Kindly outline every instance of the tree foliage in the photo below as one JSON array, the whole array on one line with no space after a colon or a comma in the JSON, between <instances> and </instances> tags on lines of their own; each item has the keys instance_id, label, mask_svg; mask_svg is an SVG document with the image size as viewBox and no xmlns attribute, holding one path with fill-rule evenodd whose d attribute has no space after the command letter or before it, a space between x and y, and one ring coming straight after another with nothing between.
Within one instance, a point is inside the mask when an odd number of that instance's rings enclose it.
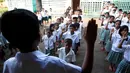
<instances>
[{"instance_id":1,"label":"tree foliage","mask_svg":"<svg viewBox=\"0 0 130 73\"><path fill-rule=\"evenodd\" d=\"M0 0L0 2L3 2L5 0Z\"/></svg>"}]
</instances>

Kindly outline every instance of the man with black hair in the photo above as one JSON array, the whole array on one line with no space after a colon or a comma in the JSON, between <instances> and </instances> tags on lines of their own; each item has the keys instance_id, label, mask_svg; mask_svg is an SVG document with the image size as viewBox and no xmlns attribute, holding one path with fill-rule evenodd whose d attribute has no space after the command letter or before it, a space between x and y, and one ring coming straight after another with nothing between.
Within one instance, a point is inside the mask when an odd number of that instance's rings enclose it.
<instances>
[{"instance_id":1,"label":"man with black hair","mask_svg":"<svg viewBox=\"0 0 130 73\"><path fill-rule=\"evenodd\" d=\"M96 21L92 19L89 22L88 26L84 29L87 29L84 31L85 33L84 37L87 43L87 50L85 55L84 60L82 67L83 68L70 64L69 64L62 60L56 57L51 56L47 56L41 52L37 50L37 47L41 39L41 37L39 27L38 23L39 25L38 19L36 15L30 11L22 9L18 9L16 10L8 11L3 14L1 18L1 29L4 36L12 45L19 49L20 52L16 53L15 57L13 57L9 59L4 63L3 72L4 73L91 73L92 70L93 60L94 45L96 40L97 32L97 28Z\"/></svg>"}]
</instances>

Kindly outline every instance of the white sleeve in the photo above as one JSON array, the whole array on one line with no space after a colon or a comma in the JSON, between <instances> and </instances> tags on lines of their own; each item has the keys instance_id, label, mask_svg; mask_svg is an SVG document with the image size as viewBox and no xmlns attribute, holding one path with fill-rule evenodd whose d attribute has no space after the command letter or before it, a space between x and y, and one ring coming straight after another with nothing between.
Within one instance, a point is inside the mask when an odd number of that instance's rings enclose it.
<instances>
[{"instance_id":1,"label":"white sleeve","mask_svg":"<svg viewBox=\"0 0 130 73\"><path fill-rule=\"evenodd\" d=\"M79 36L77 36L75 42L75 43L79 43Z\"/></svg>"},{"instance_id":2,"label":"white sleeve","mask_svg":"<svg viewBox=\"0 0 130 73\"><path fill-rule=\"evenodd\" d=\"M3 73L10 73L7 66L6 62L5 61L3 69Z\"/></svg>"},{"instance_id":3,"label":"white sleeve","mask_svg":"<svg viewBox=\"0 0 130 73\"><path fill-rule=\"evenodd\" d=\"M81 73L82 70L81 67L68 63L62 60L60 60L61 65L63 66L66 73Z\"/></svg>"},{"instance_id":4,"label":"white sleeve","mask_svg":"<svg viewBox=\"0 0 130 73\"><path fill-rule=\"evenodd\" d=\"M72 62L76 62L76 57L74 51L72 57Z\"/></svg>"},{"instance_id":5,"label":"white sleeve","mask_svg":"<svg viewBox=\"0 0 130 73\"><path fill-rule=\"evenodd\" d=\"M130 45L122 45L122 48L126 49L130 49Z\"/></svg>"}]
</instances>

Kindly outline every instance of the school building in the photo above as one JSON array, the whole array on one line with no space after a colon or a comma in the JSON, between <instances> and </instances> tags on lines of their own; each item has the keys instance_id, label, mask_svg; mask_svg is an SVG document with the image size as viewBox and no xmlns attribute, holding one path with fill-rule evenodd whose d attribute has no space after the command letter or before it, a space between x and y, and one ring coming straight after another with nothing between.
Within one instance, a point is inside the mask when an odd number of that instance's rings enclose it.
<instances>
[{"instance_id":1,"label":"school building","mask_svg":"<svg viewBox=\"0 0 130 73\"><path fill-rule=\"evenodd\" d=\"M65 12L66 8L70 6L75 10L77 7L77 6L81 6L80 7L83 11L83 15L89 17L98 17L102 8L105 3L105 2L109 1L115 3L117 7L122 9L126 11L129 11L130 9L130 0L41 0L42 6L42 7L47 9L52 8L54 13L56 16L61 15ZM37 10L36 7L36 0L6 0L8 8L8 10L11 10L15 8L22 8L27 9L33 11L33 12Z\"/></svg>"}]
</instances>

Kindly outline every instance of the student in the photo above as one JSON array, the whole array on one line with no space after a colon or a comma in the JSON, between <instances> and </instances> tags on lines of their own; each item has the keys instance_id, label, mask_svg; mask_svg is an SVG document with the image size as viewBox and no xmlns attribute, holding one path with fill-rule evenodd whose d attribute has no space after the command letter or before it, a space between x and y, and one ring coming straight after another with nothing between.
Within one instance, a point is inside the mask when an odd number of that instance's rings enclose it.
<instances>
[{"instance_id":1,"label":"student","mask_svg":"<svg viewBox=\"0 0 130 73\"><path fill-rule=\"evenodd\" d=\"M121 20L123 15L123 13L122 9L119 9L119 10L115 17L116 20Z\"/></svg>"},{"instance_id":2,"label":"student","mask_svg":"<svg viewBox=\"0 0 130 73\"><path fill-rule=\"evenodd\" d=\"M101 35L99 36L101 36L100 41L101 39L101 48L102 46L101 50L104 51L105 49L105 45L109 39L110 30L113 29L114 25L114 21L115 17L114 16L110 16L110 18L107 24L103 27L104 29Z\"/></svg>"},{"instance_id":3,"label":"student","mask_svg":"<svg viewBox=\"0 0 130 73\"><path fill-rule=\"evenodd\" d=\"M65 60L66 62L74 64L76 61L76 57L74 51L72 49L72 40L68 38L65 40L65 47L60 47L62 48L58 49L59 58Z\"/></svg>"},{"instance_id":4,"label":"student","mask_svg":"<svg viewBox=\"0 0 130 73\"><path fill-rule=\"evenodd\" d=\"M46 33L47 31L46 36L45 34L42 38L43 43L45 47L45 52L46 54L55 55L55 46L56 40L52 33L53 32L49 29L47 29Z\"/></svg>"},{"instance_id":5,"label":"student","mask_svg":"<svg viewBox=\"0 0 130 73\"><path fill-rule=\"evenodd\" d=\"M51 23L52 19L52 14L53 16L52 12L53 14L52 9L53 8L50 8L49 12L48 15L49 13L48 20L49 18L49 23Z\"/></svg>"},{"instance_id":6,"label":"student","mask_svg":"<svg viewBox=\"0 0 130 73\"><path fill-rule=\"evenodd\" d=\"M13 57L4 62L3 73L91 73L93 64L94 50L94 45L96 40L97 32L97 28L96 21L94 20L89 21L88 26L84 29L87 29L84 31L85 33L84 37L86 42L87 48L86 46L86 51L82 68L71 64L69 64L62 60L56 57L51 56L47 56L41 52L36 49L40 41L40 37L41 37L39 33L40 32L38 24L39 23L37 18L35 14L27 10L22 9L18 9L16 10L8 11L3 14L1 18L1 24L2 32L6 39L14 46L18 48L20 52L16 53L15 57ZM19 22L19 26L18 24Z\"/></svg>"},{"instance_id":7,"label":"student","mask_svg":"<svg viewBox=\"0 0 130 73\"><path fill-rule=\"evenodd\" d=\"M44 25L45 15L45 9L43 7L41 12L42 18L42 22Z\"/></svg>"},{"instance_id":8,"label":"student","mask_svg":"<svg viewBox=\"0 0 130 73\"><path fill-rule=\"evenodd\" d=\"M60 37L64 39L64 40L68 38L71 38L73 42L72 45L72 49L73 49L75 53L75 55L78 50L78 48L79 44L78 46L79 40L79 35L75 32L76 26L73 24L70 25L70 30L71 31L67 32L64 30L63 29Z\"/></svg>"},{"instance_id":9,"label":"student","mask_svg":"<svg viewBox=\"0 0 130 73\"><path fill-rule=\"evenodd\" d=\"M105 46L105 49L107 53L108 56L108 54L111 50L112 45L111 38L117 34L118 34L118 33L121 23L120 19L119 21L118 19L115 23L115 28L111 29L109 36L110 34L109 39L108 41L107 39L107 42Z\"/></svg>"},{"instance_id":10,"label":"student","mask_svg":"<svg viewBox=\"0 0 130 73\"><path fill-rule=\"evenodd\" d=\"M120 39L122 39L121 42L119 42L118 48L120 49L124 49L125 50L124 53L124 58L119 64L115 73L130 73L130 44L129 46L130 43L126 44L128 45L123 45L123 44L127 38L128 39L130 38L128 37L127 36L127 32L124 32L123 37Z\"/></svg>"},{"instance_id":11,"label":"student","mask_svg":"<svg viewBox=\"0 0 130 73\"><path fill-rule=\"evenodd\" d=\"M61 41L60 36L62 32L62 31L59 27L59 23L55 23L54 28L53 34L56 39L56 51L58 47L59 49L61 46Z\"/></svg>"},{"instance_id":12,"label":"student","mask_svg":"<svg viewBox=\"0 0 130 73\"><path fill-rule=\"evenodd\" d=\"M79 31L82 32L83 25L82 18L81 16L78 16L78 23L80 24Z\"/></svg>"},{"instance_id":13,"label":"student","mask_svg":"<svg viewBox=\"0 0 130 73\"><path fill-rule=\"evenodd\" d=\"M73 21L72 24L77 23L78 23L78 17L73 17Z\"/></svg>"},{"instance_id":14,"label":"student","mask_svg":"<svg viewBox=\"0 0 130 73\"><path fill-rule=\"evenodd\" d=\"M110 63L109 68L110 70L115 72L116 70L116 68L122 59L123 57L123 52L124 50L118 48L118 44L121 40L121 39L123 36L124 32L127 32L126 34L128 34L128 28L128 27L124 25L124 26L121 27L119 31L119 34L116 34L114 38L113 36L112 39L113 43L112 41L113 45L112 43L112 48L107 57L108 62ZM123 43L123 45L126 45L128 42L127 38ZM127 36L128 38L128 35Z\"/></svg>"},{"instance_id":15,"label":"student","mask_svg":"<svg viewBox=\"0 0 130 73\"><path fill-rule=\"evenodd\" d=\"M122 20L121 26L126 25L127 25L128 19L126 10L123 14L123 16L121 20Z\"/></svg>"},{"instance_id":16,"label":"student","mask_svg":"<svg viewBox=\"0 0 130 73\"><path fill-rule=\"evenodd\" d=\"M40 26L42 23L42 16L40 12L38 11L37 10L37 14L36 14L38 18Z\"/></svg>"}]
</instances>

